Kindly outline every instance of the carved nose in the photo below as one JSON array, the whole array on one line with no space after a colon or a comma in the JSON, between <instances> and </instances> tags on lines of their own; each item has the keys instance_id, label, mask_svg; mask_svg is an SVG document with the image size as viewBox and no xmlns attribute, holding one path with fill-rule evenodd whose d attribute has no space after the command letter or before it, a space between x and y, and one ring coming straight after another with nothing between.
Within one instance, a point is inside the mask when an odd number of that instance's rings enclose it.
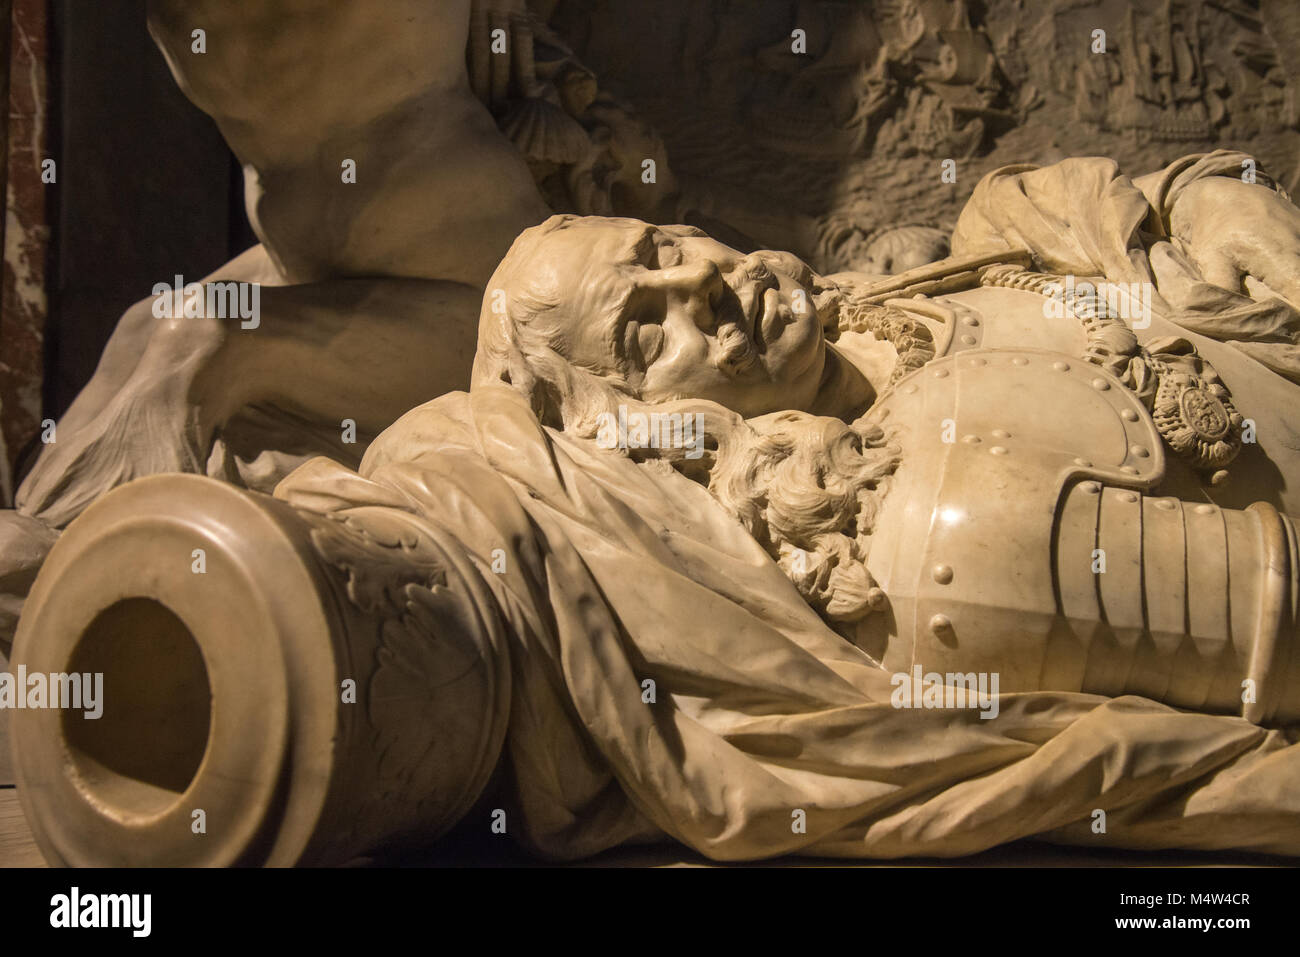
<instances>
[{"instance_id":1,"label":"carved nose","mask_svg":"<svg viewBox=\"0 0 1300 957\"><path fill-rule=\"evenodd\" d=\"M649 281L652 286L677 293L686 298L715 304L725 285L718 265L709 259L696 262L686 263L653 272Z\"/></svg>"},{"instance_id":2,"label":"carved nose","mask_svg":"<svg viewBox=\"0 0 1300 957\"><path fill-rule=\"evenodd\" d=\"M663 291L688 305L688 311L696 326L705 333L712 333L717 326L719 311L723 305L727 287L719 266L711 260L700 260L649 272L641 282L646 286Z\"/></svg>"}]
</instances>

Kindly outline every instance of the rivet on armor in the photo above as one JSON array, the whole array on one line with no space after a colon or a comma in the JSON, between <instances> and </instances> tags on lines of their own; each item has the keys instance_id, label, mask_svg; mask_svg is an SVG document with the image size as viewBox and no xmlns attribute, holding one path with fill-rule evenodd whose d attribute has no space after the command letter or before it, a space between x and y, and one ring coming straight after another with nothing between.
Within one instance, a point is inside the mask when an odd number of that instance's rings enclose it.
<instances>
[{"instance_id":1,"label":"rivet on armor","mask_svg":"<svg viewBox=\"0 0 1300 957\"><path fill-rule=\"evenodd\" d=\"M1136 457L1143 458L1149 457L1150 453L1146 447L1135 444L1130 447L1130 453Z\"/></svg>"},{"instance_id":2,"label":"rivet on armor","mask_svg":"<svg viewBox=\"0 0 1300 957\"><path fill-rule=\"evenodd\" d=\"M934 378L944 378L949 375L949 371L946 369L939 369L934 372Z\"/></svg>"},{"instance_id":3,"label":"rivet on armor","mask_svg":"<svg viewBox=\"0 0 1300 957\"><path fill-rule=\"evenodd\" d=\"M1122 491L1116 496L1119 501L1126 503L1134 503L1138 501L1138 495L1131 491Z\"/></svg>"},{"instance_id":4,"label":"rivet on armor","mask_svg":"<svg viewBox=\"0 0 1300 957\"><path fill-rule=\"evenodd\" d=\"M1100 483L1088 481L1080 484L1080 490L1088 494L1096 494L1101 491L1101 487Z\"/></svg>"},{"instance_id":5,"label":"rivet on armor","mask_svg":"<svg viewBox=\"0 0 1300 957\"><path fill-rule=\"evenodd\" d=\"M953 569L949 565L940 563L933 566L932 575L934 581L940 584L947 584L951 582L953 578Z\"/></svg>"},{"instance_id":6,"label":"rivet on armor","mask_svg":"<svg viewBox=\"0 0 1300 957\"><path fill-rule=\"evenodd\" d=\"M1093 379L1091 385L1098 391L1106 391L1110 388L1110 384L1104 379L1099 377Z\"/></svg>"},{"instance_id":7,"label":"rivet on armor","mask_svg":"<svg viewBox=\"0 0 1300 957\"><path fill-rule=\"evenodd\" d=\"M937 635L949 630L952 626L951 621L948 616L940 613L932 616L929 623L931 631Z\"/></svg>"},{"instance_id":8,"label":"rivet on armor","mask_svg":"<svg viewBox=\"0 0 1300 957\"><path fill-rule=\"evenodd\" d=\"M963 316L962 320L965 325L972 327L976 327L980 325L980 320L974 315L967 314Z\"/></svg>"},{"instance_id":9,"label":"rivet on armor","mask_svg":"<svg viewBox=\"0 0 1300 957\"><path fill-rule=\"evenodd\" d=\"M1177 506L1175 500L1165 499L1160 499L1155 502L1156 507L1167 511L1174 510Z\"/></svg>"},{"instance_id":10,"label":"rivet on armor","mask_svg":"<svg viewBox=\"0 0 1300 957\"><path fill-rule=\"evenodd\" d=\"M1136 411L1129 408L1127 408L1121 411L1121 417L1128 422L1136 422L1138 419L1138 415Z\"/></svg>"},{"instance_id":11,"label":"rivet on armor","mask_svg":"<svg viewBox=\"0 0 1300 957\"><path fill-rule=\"evenodd\" d=\"M994 455L1004 455L1008 454L1008 450L1004 447L1000 446L995 446L990 449L990 453Z\"/></svg>"},{"instance_id":12,"label":"rivet on armor","mask_svg":"<svg viewBox=\"0 0 1300 957\"><path fill-rule=\"evenodd\" d=\"M974 358L968 361L968 365L972 367L978 367L985 366L988 362L982 358Z\"/></svg>"},{"instance_id":13,"label":"rivet on armor","mask_svg":"<svg viewBox=\"0 0 1300 957\"><path fill-rule=\"evenodd\" d=\"M977 341L975 337L968 334L960 336L961 343L965 345L975 345Z\"/></svg>"},{"instance_id":14,"label":"rivet on armor","mask_svg":"<svg viewBox=\"0 0 1300 957\"><path fill-rule=\"evenodd\" d=\"M1081 458L1075 458L1073 462L1076 466L1085 467L1091 467L1093 463L1091 461Z\"/></svg>"},{"instance_id":15,"label":"rivet on armor","mask_svg":"<svg viewBox=\"0 0 1300 957\"><path fill-rule=\"evenodd\" d=\"M1126 465L1121 467L1120 471L1129 475L1138 475L1140 470L1135 467L1130 465Z\"/></svg>"},{"instance_id":16,"label":"rivet on armor","mask_svg":"<svg viewBox=\"0 0 1300 957\"><path fill-rule=\"evenodd\" d=\"M1198 514L1206 515L1213 514L1215 510L1213 506L1205 504L1196 506L1195 511Z\"/></svg>"},{"instance_id":17,"label":"rivet on armor","mask_svg":"<svg viewBox=\"0 0 1300 957\"><path fill-rule=\"evenodd\" d=\"M1004 439L1011 438L1010 433L1002 429L994 429L991 433L993 437Z\"/></svg>"},{"instance_id":18,"label":"rivet on armor","mask_svg":"<svg viewBox=\"0 0 1300 957\"><path fill-rule=\"evenodd\" d=\"M1053 364L1053 368L1058 371L1069 371L1070 367L1069 363L1062 361L1058 361Z\"/></svg>"},{"instance_id":19,"label":"rivet on armor","mask_svg":"<svg viewBox=\"0 0 1300 957\"><path fill-rule=\"evenodd\" d=\"M904 389L905 394L911 395L917 392L917 385L910 385Z\"/></svg>"},{"instance_id":20,"label":"rivet on armor","mask_svg":"<svg viewBox=\"0 0 1300 957\"><path fill-rule=\"evenodd\" d=\"M962 441L967 444L978 444L982 441L978 435L971 434L962 437Z\"/></svg>"},{"instance_id":21,"label":"rivet on armor","mask_svg":"<svg viewBox=\"0 0 1300 957\"><path fill-rule=\"evenodd\" d=\"M1016 357L1012 359L1012 365L1023 366L1027 365L1029 360L1024 357Z\"/></svg>"}]
</instances>

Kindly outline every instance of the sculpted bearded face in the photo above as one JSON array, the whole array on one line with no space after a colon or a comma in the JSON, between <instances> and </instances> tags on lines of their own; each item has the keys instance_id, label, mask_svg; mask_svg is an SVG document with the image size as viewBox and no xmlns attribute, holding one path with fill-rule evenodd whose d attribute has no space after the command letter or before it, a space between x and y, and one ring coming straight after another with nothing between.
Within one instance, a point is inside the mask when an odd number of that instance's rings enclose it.
<instances>
[{"instance_id":1,"label":"sculpted bearded face","mask_svg":"<svg viewBox=\"0 0 1300 957\"><path fill-rule=\"evenodd\" d=\"M580 435L595 436L595 417L629 401L639 408L702 400L720 405L739 417L710 420L717 451L713 464L692 477L705 482L715 497L765 548L812 606L831 622L853 622L880 605L883 595L866 570L865 561L880 486L897 467L899 451L886 445L880 430L850 426L837 417L870 401L872 386L827 344L826 332L838 322L839 296L792 254L764 251L745 255L687 226L658 227L634 220L556 216L520 235L490 280L481 315L473 384L506 382L528 395L543 421Z\"/></svg>"},{"instance_id":2,"label":"sculpted bearded face","mask_svg":"<svg viewBox=\"0 0 1300 957\"><path fill-rule=\"evenodd\" d=\"M823 327L827 309L819 319L817 278L807 266L789 253L761 251L745 255L687 226L661 227L626 219L557 217L521 235L489 284L480 339L480 360L501 319L490 310L494 287L505 291L508 315L518 338L544 344L575 366L601 377L617 377L646 403L686 398L712 400L747 417L784 409L810 409L832 368ZM482 361L476 365L476 381L482 374Z\"/></svg>"}]
</instances>

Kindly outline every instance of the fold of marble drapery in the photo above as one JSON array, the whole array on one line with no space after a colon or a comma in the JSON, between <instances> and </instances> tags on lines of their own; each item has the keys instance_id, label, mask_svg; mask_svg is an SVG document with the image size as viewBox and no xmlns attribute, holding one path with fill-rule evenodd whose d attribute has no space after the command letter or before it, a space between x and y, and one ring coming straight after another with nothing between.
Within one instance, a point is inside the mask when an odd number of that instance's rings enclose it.
<instances>
[{"instance_id":1,"label":"fold of marble drapery","mask_svg":"<svg viewBox=\"0 0 1300 957\"><path fill-rule=\"evenodd\" d=\"M489 386L468 394L455 392L411 411L376 440L357 473L323 458L308 462L281 482L276 497L316 512L348 513L361 530L376 511L457 536L493 590L511 635L512 694L505 745L517 801L510 830L543 854L572 860L621 844L671 837L714 859L743 860L789 853L875 858L964 855L1024 837L1112 847L1230 849L1300 855L1300 749L1292 733L1258 728L1239 718L1186 713L1146 699L1043 692L1002 695L991 720L974 710L894 708L890 675L826 627L752 538L700 486L666 468L644 465L540 426L523 399L505 386ZM1093 833L1096 809L1107 812L1105 833ZM496 548L508 558L501 575L491 571Z\"/></svg>"},{"instance_id":2,"label":"fold of marble drapery","mask_svg":"<svg viewBox=\"0 0 1300 957\"><path fill-rule=\"evenodd\" d=\"M1029 249L1039 269L1063 275L1102 276L1115 283L1152 283L1154 310L1186 329L1230 343L1284 377L1300 383L1300 311L1279 296L1257 300L1208 282L1170 236L1170 211L1188 185L1209 176L1241 176L1249 154L1225 150L1186 156L1162 170L1134 180L1123 174L1114 160L1098 157L1066 159L1050 166L1012 165L989 172L977 185L953 232L953 255L979 254L1013 248ZM1280 189L1264 171L1255 170L1260 188Z\"/></svg>"}]
</instances>

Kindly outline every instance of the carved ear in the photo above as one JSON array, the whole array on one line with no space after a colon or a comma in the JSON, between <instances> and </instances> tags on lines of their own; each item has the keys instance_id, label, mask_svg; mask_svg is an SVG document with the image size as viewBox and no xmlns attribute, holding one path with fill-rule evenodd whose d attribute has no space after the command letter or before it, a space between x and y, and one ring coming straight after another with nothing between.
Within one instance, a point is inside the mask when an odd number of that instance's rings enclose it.
<instances>
[{"instance_id":1,"label":"carved ear","mask_svg":"<svg viewBox=\"0 0 1300 957\"><path fill-rule=\"evenodd\" d=\"M484 378L510 385L537 405L534 396L537 389L537 380L516 340L515 331L508 322L502 321L499 334L488 345L481 345L475 359L474 382Z\"/></svg>"},{"instance_id":2,"label":"carved ear","mask_svg":"<svg viewBox=\"0 0 1300 957\"><path fill-rule=\"evenodd\" d=\"M537 377L523 360L522 355L516 352L502 375L502 379L526 397L534 413L543 425L561 426L560 409L558 399L551 384Z\"/></svg>"},{"instance_id":3,"label":"carved ear","mask_svg":"<svg viewBox=\"0 0 1300 957\"><path fill-rule=\"evenodd\" d=\"M543 349L544 355L534 355L531 363L512 341L509 349L506 373L513 387L528 398L531 408L541 424L557 428L564 428L563 410L566 396L567 383L552 381L557 377L563 380L568 378L571 371L563 357L548 348Z\"/></svg>"}]
</instances>

